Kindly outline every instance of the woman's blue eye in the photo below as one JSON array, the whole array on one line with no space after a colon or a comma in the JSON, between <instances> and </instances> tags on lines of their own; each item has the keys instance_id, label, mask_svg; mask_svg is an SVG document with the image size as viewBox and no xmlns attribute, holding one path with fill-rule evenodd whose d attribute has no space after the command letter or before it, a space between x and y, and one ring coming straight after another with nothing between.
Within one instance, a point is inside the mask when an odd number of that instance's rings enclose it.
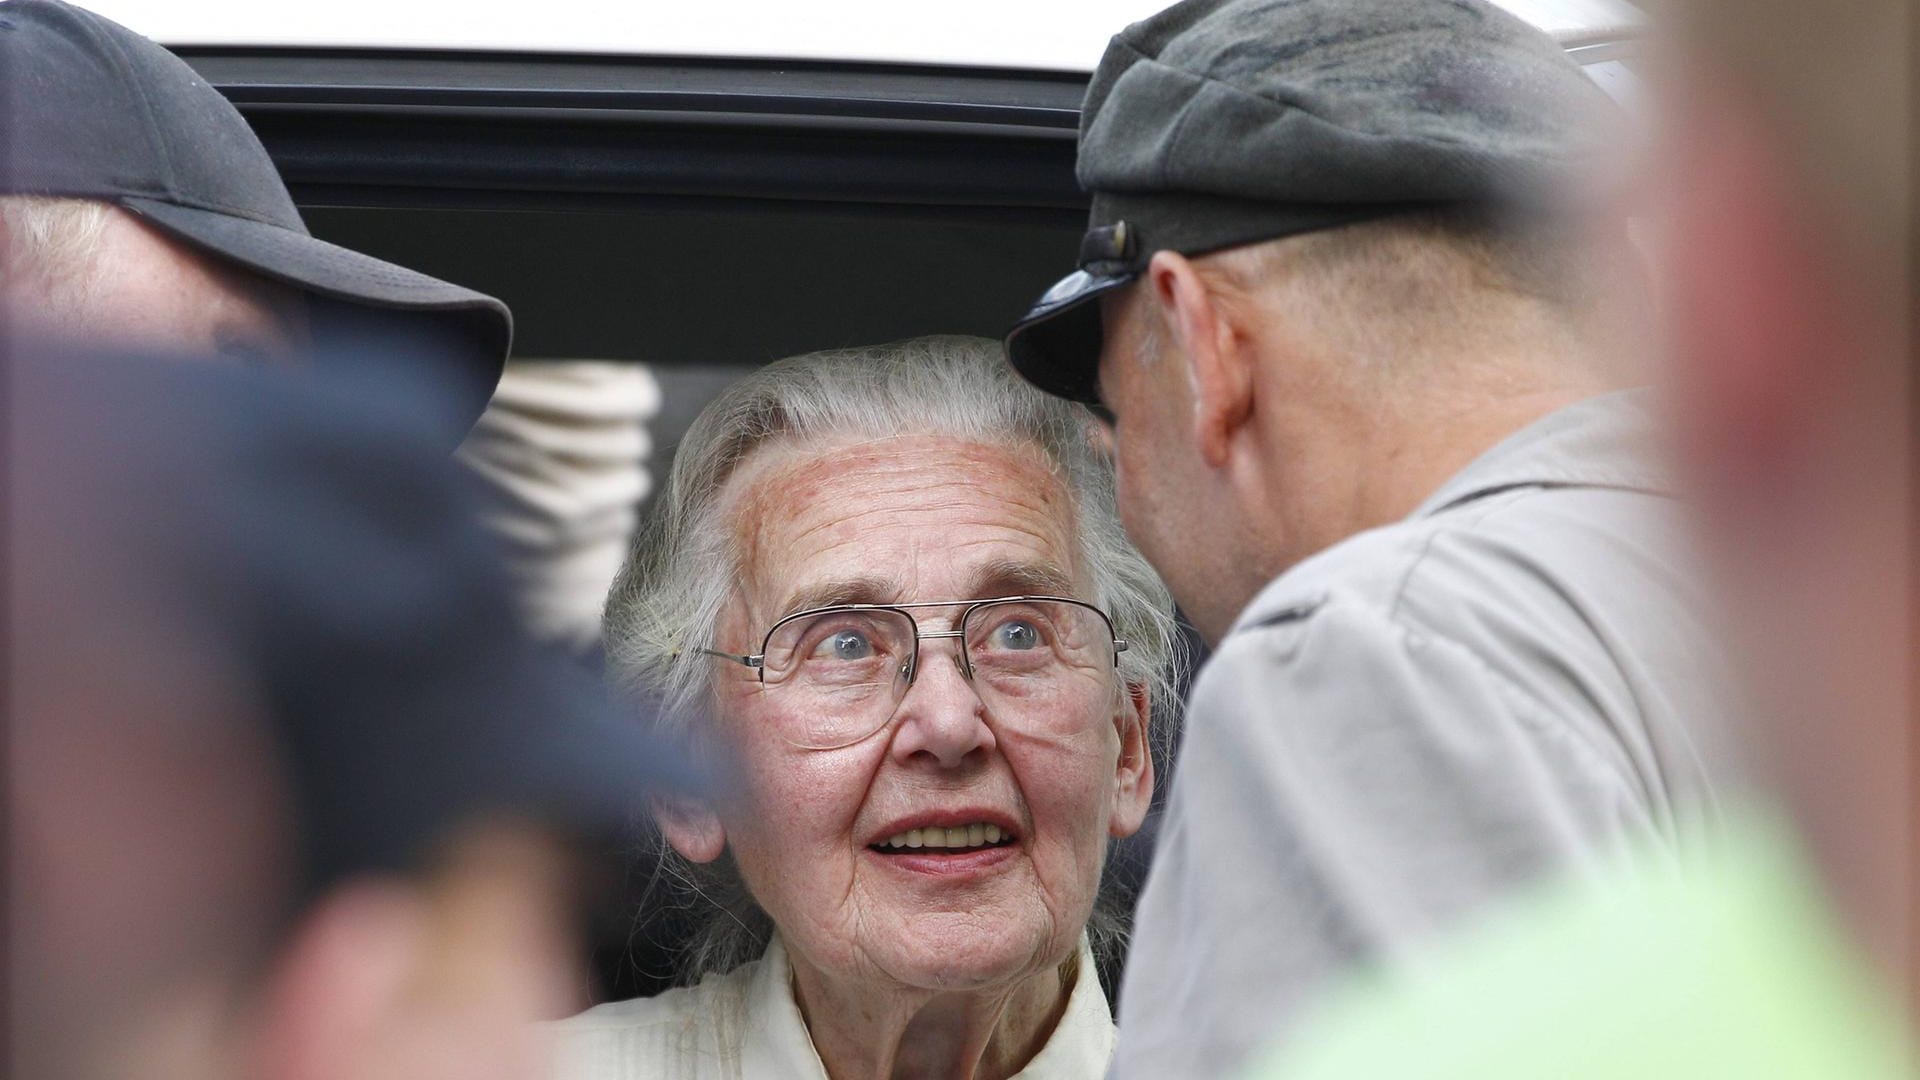
<instances>
[{"instance_id":1,"label":"woman's blue eye","mask_svg":"<svg viewBox=\"0 0 1920 1080\"><path fill-rule=\"evenodd\" d=\"M991 636L992 643L995 648L1013 650L1029 650L1037 647L1042 643L1038 629L1029 621L1009 621L995 628Z\"/></svg>"},{"instance_id":2,"label":"woman's blue eye","mask_svg":"<svg viewBox=\"0 0 1920 1080\"><path fill-rule=\"evenodd\" d=\"M873 655L874 650L871 642L863 633L851 630L842 630L827 637L815 651L815 655L824 659L855 660L867 658Z\"/></svg>"}]
</instances>

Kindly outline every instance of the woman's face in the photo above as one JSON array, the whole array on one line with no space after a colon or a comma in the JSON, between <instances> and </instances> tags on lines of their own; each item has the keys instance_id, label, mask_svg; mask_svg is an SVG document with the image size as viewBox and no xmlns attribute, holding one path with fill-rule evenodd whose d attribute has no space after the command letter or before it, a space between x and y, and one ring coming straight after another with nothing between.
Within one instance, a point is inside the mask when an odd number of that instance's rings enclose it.
<instances>
[{"instance_id":1,"label":"woman's face","mask_svg":"<svg viewBox=\"0 0 1920 1080\"><path fill-rule=\"evenodd\" d=\"M716 723L738 771L738 787L711 814L752 893L777 924L794 959L826 975L931 990L972 990L1047 970L1071 953L1092 909L1107 839L1137 830L1152 791L1144 697L1123 692L1115 678L1079 679L1048 699L1050 724L1032 724L1019 706L989 706L959 670L955 638L923 640L917 674L883 728L862 741L835 750L804 750L779 736L794 700L764 687L753 670L715 660ZM745 571L715 639L727 651L757 652L764 632L783 614L828 603L901 603L972 599L1041 592L1091 599L1084 568L1078 567L1069 493L1033 450L1011 450L942 437L910 437L773 452L751 462L733 481L731 511L745 549ZM977 826L962 848L889 846L902 833ZM922 635L950 629L961 607L916 610ZM684 854L712 857L679 828L667 832Z\"/></svg>"}]
</instances>

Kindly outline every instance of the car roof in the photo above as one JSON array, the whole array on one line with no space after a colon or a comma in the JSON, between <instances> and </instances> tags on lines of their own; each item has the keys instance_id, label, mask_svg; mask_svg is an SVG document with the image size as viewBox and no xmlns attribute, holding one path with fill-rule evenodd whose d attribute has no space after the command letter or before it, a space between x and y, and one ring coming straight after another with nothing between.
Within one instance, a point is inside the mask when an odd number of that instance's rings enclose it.
<instances>
[{"instance_id":1,"label":"car roof","mask_svg":"<svg viewBox=\"0 0 1920 1080\"><path fill-rule=\"evenodd\" d=\"M542 0L537 6L474 4L467 0L326 0L322 3L267 4L252 0L82 0L84 5L170 46L218 46L435 49L468 51L686 56L848 61L1090 72L1115 29L1168 6L1165 0L971 0L956 4L904 4L896 0L840 0L802 4L786 0L719 0L703 4L622 4L599 0ZM1639 12L1625 0L1494 0L1569 44L1627 34L1641 22Z\"/></svg>"}]
</instances>

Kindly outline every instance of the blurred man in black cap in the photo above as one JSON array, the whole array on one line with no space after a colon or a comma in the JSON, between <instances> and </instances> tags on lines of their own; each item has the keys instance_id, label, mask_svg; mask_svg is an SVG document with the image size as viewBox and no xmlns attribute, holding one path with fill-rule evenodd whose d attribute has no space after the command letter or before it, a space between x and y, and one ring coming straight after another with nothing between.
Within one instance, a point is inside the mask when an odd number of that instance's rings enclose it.
<instances>
[{"instance_id":1,"label":"blurred man in black cap","mask_svg":"<svg viewBox=\"0 0 1920 1080\"><path fill-rule=\"evenodd\" d=\"M602 854L669 772L628 718L616 717L591 680L531 647L511 607L492 543L476 526L441 440L415 425L420 384L320 375L302 381L214 365L38 352L5 360L6 520L9 1077L500 1077L541 1075L542 1059L528 1022L567 1014L584 1004L573 905Z\"/></svg>"},{"instance_id":2,"label":"blurred man in black cap","mask_svg":"<svg viewBox=\"0 0 1920 1080\"><path fill-rule=\"evenodd\" d=\"M379 363L440 385L439 393L422 398L420 423L436 427L448 448L468 434L501 380L512 326L505 306L490 297L315 239L308 232L266 152L232 104L159 44L86 10L47 0L0 1L0 335L153 349L247 365L301 370ZM514 588L540 632L585 653L597 643L598 612L644 491L645 418L657 404L656 387L636 365L543 361L515 366L460 458L478 473L491 496L486 521L508 542Z\"/></svg>"},{"instance_id":3,"label":"blurred man in black cap","mask_svg":"<svg viewBox=\"0 0 1920 1080\"><path fill-rule=\"evenodd\" d=\"M236 109L183 62L150 40L97 15L55 0L6 0L0 7L0 312L9 333L121 344L255 364L296 363L313 354L338 365L358 358L366 341L382 343L373 353L429 369L447 389L431 406L453 443L482 411L502 370L513 328L507 308L490 297L312 238L265 150Z\"/></svg>"},{"instance_id":4,"label":"blurred man in black cap","mask_svg":"<svg viewBox=\"0 0 1920 1080\"><path fill-rule=\"evenodd\" d=\"M1643 391L1637 391L1645 281L1608 180L1625 147L1618 111L1551 39L1483 0L1190 0L1120 33L1097 68L1083 110L1078 174L1094 200L1078 271L1054 287L1007 338L1010 362L1039 387L1111 410L1123 520L1216 653L1194 687L1180 759L1121 994L1119 1075L1220 1075L1290 1025L1333 975L1350 966L1403 970L1438 931L1467 923L1521 885L1553 874L1593 872L1637 840L1682 859L1732 771L1703 723L1721 707Z\"/></svg>"}]
</instances>

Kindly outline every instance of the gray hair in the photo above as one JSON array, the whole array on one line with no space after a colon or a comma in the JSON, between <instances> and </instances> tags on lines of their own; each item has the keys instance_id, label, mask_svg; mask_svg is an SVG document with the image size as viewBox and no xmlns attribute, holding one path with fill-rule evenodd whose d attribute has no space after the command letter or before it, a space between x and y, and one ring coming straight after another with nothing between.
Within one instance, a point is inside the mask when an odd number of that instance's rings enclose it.
<instances>
[{"instance_id":1,"label":"gray hair","mask_svg":"<svg viewBox=\"0 0 1920 1080\"><path fill-rule=\"evenodd\" d=\"M109 216L115 210L109 204L94 200L22 195L0 195L0 282L33 281L40 283L54 296L90 277Z\"/></svg>"},{"instance_id":2,"label":"gray hair","mask_svg":"<svg viewBox=\"0 0 1920 1080\"><path fill-rule=\"evenodd\" d=\"M1082 407L1044 394L1020 379L1002 359L998 343L978 338L943 336L797 356L763 367L726 390L702 412L679 446L670 475L615 582L604 615L610 673L625 691L656 701L664 727L688 739L710 698L712 667L693 651L706 645L743 566L739 533L726 518L728 481L759 450L843 438L883 438L909 434L951 436L989 445L1030 448L1041 453L1068 490L1095 603L1106 609L1129 648L1120 655L1120 674L1126 685L1147 692L1156 719L1170 714L1179 649L1171 599L1163 583L1126 537L1117 515L1111 466L1092 436L1093 417ZM682 978L724 969L758 955L771 928L724 858L707 866L690 865L661 843L662 878L716 907L682 958ZM1125 928L1104 903L1088 929L1098 947L1117 948Z\"/></svg>"}]
</instances>

